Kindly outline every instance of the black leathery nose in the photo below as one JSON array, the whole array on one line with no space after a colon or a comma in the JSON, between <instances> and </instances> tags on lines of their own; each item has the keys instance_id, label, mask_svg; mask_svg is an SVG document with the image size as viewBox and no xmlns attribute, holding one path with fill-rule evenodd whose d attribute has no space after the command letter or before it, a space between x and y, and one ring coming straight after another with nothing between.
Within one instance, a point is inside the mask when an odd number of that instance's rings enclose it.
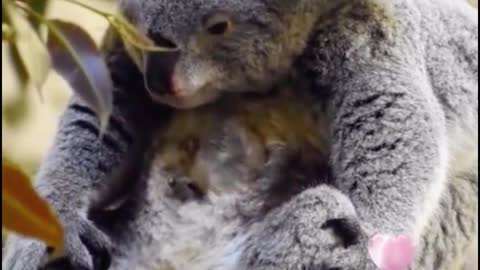
<instances>
[{"instance_id":1,"label":"black leathery nose","mask_svg":"<svg viewBox=\"0 0 480 270\"><path fill-rule=\"evenodd\" d=\"M172 94L173 90L172 79L174 71L175 66L178 61L180 55L179 52L155 52L147 55L145 65L145 77L146 85L148 89L152 94L157 95L165 95Z\"/></svg>"}]
</instances>

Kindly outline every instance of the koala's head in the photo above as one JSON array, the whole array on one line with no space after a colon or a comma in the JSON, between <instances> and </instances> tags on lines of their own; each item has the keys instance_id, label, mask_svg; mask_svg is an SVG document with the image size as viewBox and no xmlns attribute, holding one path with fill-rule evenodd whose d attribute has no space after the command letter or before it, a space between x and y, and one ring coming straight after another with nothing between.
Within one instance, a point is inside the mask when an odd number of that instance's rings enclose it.
<instances>
[{"instance_id":1,"label":"koala's head","mask_svg":"<svg viewBox=\"0 0 480 270\"><path fill-rule=\"evenodd\" d=\"M191 108L213 101L223 92L235 92L268 90L273 83L286 74L294 59L303 49L308 30L306 25L310 17L308 11L297 19L290 7L301 1L267 0L121 0L121 10L137 28L145 33L160 46L177 47L179 51L166 53L146 53L143 60L143 71L146 88L155 100L179 108Z\"/></svg>"}]
</instances>

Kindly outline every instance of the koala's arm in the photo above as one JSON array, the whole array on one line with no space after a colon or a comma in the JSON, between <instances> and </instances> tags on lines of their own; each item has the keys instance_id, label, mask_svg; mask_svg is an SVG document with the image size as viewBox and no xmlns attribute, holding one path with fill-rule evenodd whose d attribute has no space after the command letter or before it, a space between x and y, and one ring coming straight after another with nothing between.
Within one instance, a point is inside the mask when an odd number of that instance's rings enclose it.
<instances>
[{"instance_id":1,"label":"koala's arm","mask_svg":"<svg viewBox=\"0 0 480 270\"><path fill-rule=\"evenodd\" d=\"M131 136L123 128L119 121L117 128L111 128L101 141L98 135L99 131L95 114L87 107L74 98L61 117L57 132L51 148L36 177L36 189L54 208L65 227L67 237L66 242L67 256L71 257L73 265L83 265L88 269L92 267L89 253L96 250L88 251L81 241L79 237L93 238L98 243L94 246L97 251L108 249L108 241L90 222L79 216L84 215L87 205L88 197L93 190L95 185L112 170L126 151L131 140ZM19 237L12 236L7 240L6 253L2 268L9 269L36 269L45 261L46 249L42 244ZM115 116L111 121L117 121ZM33 254L27 257L27 253Z\"/></svg>"},{"instance_id":2,"label":"koala's arm","mask_svg":"<svg viewBox=\"0 0 480 270\"><path fill-rule=\"evenodd\" d=\"M89 194L102 178L106 178L126 153L133 140L131 133L126 121L121 116L124 111L117 107L110 122L108 131L100 138L97 118L94 112L75 98L73 98L60 120L57 133L47 157L41 166L37 178L36 185L39 192L49 200L58 210L65 209L74 209L79 210L86 207Z\"/></svg>"},{"instance_id":3,"label":"koala's arm","mask_svg":"<svg viewBox=\"0 0 480 270\"><path fill-rule=\"evenodd\" d=\"M478 19L473 19L474 13L465 5L439 4L435 1L418 1L410 3L396 0L391 19L387 24L367 24L356 36L367 37L365 45L360 38L352 49L344 54L349 56L339 64L342 70L334 80L330 105L332 113L332 161L335 178L339 187L349 194L362 221L369 225L372 232L405 233L418 239L444 194L448 179L458 168L449 168L453 160L466 157L456 156L454 144L460 144L454 130L460 130L466 134L468 129L478 126L478 110ZM471 139L466 135L462 140Z\"/></svg>"},{"instance_id":4,"label":"koala's arm","mask_svg":"<svg viewBox=\"0 0 480 270\"><path fill-rule=\"evenodd\" d=\"M65 255L73 266L83 269L94 269L92 257L108 253L109 240L86 218L86 212L91 194L98 185L104 180L119 166L131 149L132 145L144 135L138 131L146 132L148 119L154 116L149 114L148 98L142 97L142 88L122 87L114 90L114 109L107 130L101 138L99 134L99 125L95 113L77 98L73 97L70 103L61 117L56 136L45 160L42 164L36 177L36 189L53 206L65 227L66 237L65 242ZM46 247L37 242L19 237L11 237L8 241L2 268L14 270L36 270L46 259ZM133 80L135 73L127 59L118 52L112 51L107 54L106 58L115 84L134 87L127 80ZM145 119L138 121L142 115Z\"/></svg>"},{"instance_id":5,"label":"koala's arm","mask_svg":"<svg viewBox=\"0 0 480 270\"><path fill-rule=\"evenodd\" d=\"M340 56L329 64L337 73L329 78L330 95L329 108L331 115L331 159L336 186L349 195L364 226L371 233L403 233L415 238L423 219L427 220L432 211L429 207L437 203L447 179L447 156L448 152L446 122L444 109L438 100L425 67L426 56L423 47L427 44L426 40L414 40L423 33L421 28L406 29L411 25L420 25L422 19L410 13L411 6L406 12L400 6L396 8L395 26L390 29L382 25L370 25L358 26L349 35L356 37L355 43L344 45L340 39L338 44L330 45L328 54ZM318 52L319 58L325 57L325 48ZM326 78L332 74L320 74ZM346 46L349 51L342 51Z\"/></svg>"},{"instance_id":6,"label":"koala's arm","mask_svg":"<svg viewBox=\"0 0 480 270\"><path fill-rule=\"evenodd\" d=\"M447 145L444 114L437 103L427 79L419 74L422 72L414 67L387 64L361 66L349 81L340 84L333 99L334 117L332 128L332 159L335 181L343 191L348 192L362 220L366 221L374 232L405 233L413 236L421 213L428 214L425 207L428 200L442 192L441 188L446 179L447 167Z\"/></svg>"},{"instance_id":7,"label":"koala's arm","mask_svg":"<svg viewBox=\"0 0 480 270\"><path fill-rule=\"evenodd\" d=\"M327 29L318 36L318 48L315 59L327 59L332 61L323 63L317 62L318 82L330 88L329 109L331 116L331 161L335 183L341 190L349 195L364 226L371 233L404 233L416 238L419 228L432 212L431 206L437 203L447 179L447 124L444 108L438 99L425 66L427 41L419 38L425 36L422 16L412 12L411 3L397 4L391 21L355 23L358 18L347 18L338 31ZM339 42L328 42L329 38Z\"/></svg>"}]
</instances>

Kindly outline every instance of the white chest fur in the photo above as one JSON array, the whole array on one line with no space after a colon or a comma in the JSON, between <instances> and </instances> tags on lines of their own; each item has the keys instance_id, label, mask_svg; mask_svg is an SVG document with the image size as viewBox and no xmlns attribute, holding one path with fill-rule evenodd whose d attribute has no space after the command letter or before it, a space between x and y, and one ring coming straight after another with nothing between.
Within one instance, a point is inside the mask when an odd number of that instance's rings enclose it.
<instances>
[{"instance_id":1,"label":"white chest fur","mask_svg":"<svg viewBox=\"0 0 480 270\"><path fill-rule=\"evenodd\" d=\"M240 225L241 219L235 209L234 204L239 195L231 194L225 194L221 196L209 194L205 200L183 203L165 195L165 179L154 169L150 180L146 199L154 209L150 209L148 214L135 221L135 225L143 228L141 235L133 238L128 248L128 256L114 261L113 269L154 270L222 270L233 269L241 253L245 227Z\"/></svg>"}]
</instances>

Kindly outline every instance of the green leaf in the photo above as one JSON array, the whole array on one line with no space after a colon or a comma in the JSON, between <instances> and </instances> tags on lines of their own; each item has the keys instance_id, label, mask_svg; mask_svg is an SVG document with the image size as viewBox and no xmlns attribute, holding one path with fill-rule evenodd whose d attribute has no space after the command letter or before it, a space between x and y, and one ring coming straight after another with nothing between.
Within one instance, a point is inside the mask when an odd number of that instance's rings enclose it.
<instances>
[{"instance_id":1,"label":"green leaf","mask_svg":"<svg viewBox=\"0 0 480 270\"><path fill-rule=\"evenodd\" d=\"M28 13L28 19L34 29L39 33L40 27L42 23L38 19L36 16L45 16L48 6L48 5L50 1L48 0L16 0L17 3L22 3L25 8L27 8L33 11L36 15L35 17L32 13Z\"/></svg>"},{"instance_id":2,"label":"green leaf","mask_svg":"<svg viewBox=\"0 0 480 270\"><path fill-rule=\"evenodd\" d=\"M12 28L7 24L6 23L2 23L2 41L13 42L14 37L14 33Z\"/></svg>"},{"instance_id":3,"label":"green leaf","mask_svg":"<svg viewBox=\"0 0 480 270\"><path fill-rule=\"evenodd\" d=\"M29 7L37 14L44 16L45 15L50 1L46 0L29 0L28 3ZM37 32L39 32L41 24L41 22L37 19L31 15L29 15L29 20L32 25Z\"/></svg>"},{"instance_id":4,"label":"green leaf","mask_svg":"<svg viewBox=\"0 0 480 270\"><path fill-rule=\"evenodd\" d=\"M132 60L140 71L143 72L144 66L143 62L144 60L142 51L136 48L128 42L124 42L116 30L111 26L106 30L106 32L103 38L102 45L103 46L102 51L109 51L111 48L112 44L115 44L117 42L121 42L123 45L126 51Z\"/></svg>"},{"instance_id":5,"label":"green leaf","mask_svg":"<svg viewBox=\"0 0 480 270\"><path fill-rule=\"evenodd\" d=\"M27 76L29 81L32 82L37 89L41 89L47 78L50 67L50 60L46 49L43 43L37 34L33 29L23 13L20 13L10 1L2 1L2 8L5 12L3 13L9 18L5 18L15 33L13 47Z\"/></svg>"},{"instance_id":6,"label":"green leaf","mask_svg":"<svg viewBox=\"0 0 480 270\"><path fill-rule=\"evenodd\" d=\"M23 92L27 91L28 90L29 82L29 76L28 72L23 63L19 52L16 46L6 46L6 49L7 55L14 70L14 74L16 77L19 84L19 90Z\"/></svg>"},{"instance_id":7,"label":"green leaf","mask_svg":"<svg viewBox=\"0 0 480 270\"><path fill-rule=\"evenodd\" d=\"M30 237L38 239L53 247L60 252L62 249L64 237L63 228L56 216L49 206L47 202L37 194L27 176L21 170L2 160L2 228Z\"/></svg>"},{"instance_id":8,"label":"green leaf","mask_svg":"<svg viewBox=\"0 0 480 270\"><path fill-rule=\"evenodd\" d=\"M2 0L2 24L4 23L8 23L7 16L8 18L8 15L6 9L3 7L8 3L6 2L10 0Z\"/></svg>"},{"instance_id":9,"label":"green leaf","mask_svg":"<svg viewBox=\"0 0 480 270\"><path fill-rule=\"evenodd\" d=\"M50 53L54 69L69 83L75 93L97 113L103 132L107 126L112 109L112 104L113 86L108 69L94 41L82 28L75 24L58 20L50 20L46 22L48 30L48 37L47 46Z\"/></svg>"}]
</instances>

